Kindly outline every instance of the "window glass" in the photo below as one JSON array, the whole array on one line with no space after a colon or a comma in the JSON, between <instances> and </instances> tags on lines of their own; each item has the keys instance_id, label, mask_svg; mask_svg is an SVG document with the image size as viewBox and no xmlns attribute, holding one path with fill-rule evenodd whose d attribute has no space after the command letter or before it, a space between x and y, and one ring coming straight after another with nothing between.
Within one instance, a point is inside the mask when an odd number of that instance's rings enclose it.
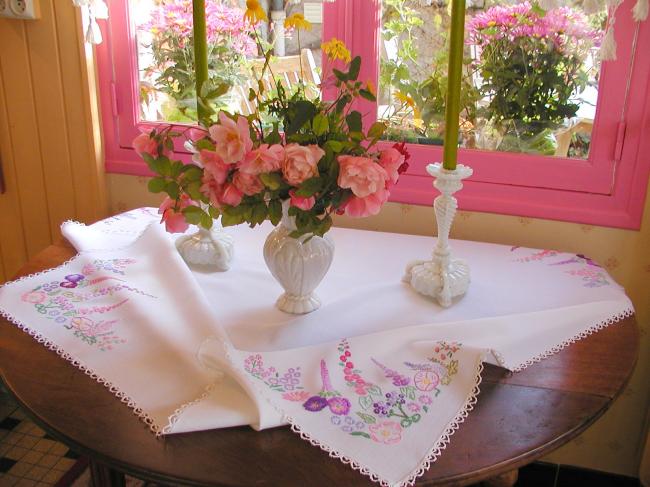
<instances>
[{"instance_id":1,"label":"window glass","mask_svg":"<svg viewBox=\"0 0 650 487\"><path fill-rule=\"evenodd\" d=\"M275 77L281 79L286 88L294 89L301 77L306 84L315 86L320 83L320 50L322 27L322 4L318 2L273 1L271 7L279 10L268 11L269 22L262 22L254 29L244 20L245 0L206 0L206 22L208 42L209 76L212 87L225 85L224 93L211 100L212 108L247 113L254 109L248 100L248 89L257 85L254 75L262 66L260 46L265 50L273 45L274 55L271 61L271 69ZM130 15L136 27L136 38L141 121L160 121L182 123L191 123L197 120L192 35L192 0L129 0ZM303 14L312 25L310 31L301 31L299 40L296 29L284 29L284 18L295 13ZM269 80L262 80L270 89L274 84Z\"/></svg>"},{"instance_id":2,"label":"window glass","mask_svg":"<svg viewBox=\"0 0 650 487\"><path fill-rule=\"evenodd\" d=\"M462 87L459 145L465 148L587 159L597 103L600 66L597 52L603 37L606 15L604 11L586 15L578 1L574 6L544 11L534 3L516 3L505 0L467 0L464 71ZM447 41L450 18L448 0L384 0L382 11L380 73L378 117L389 123L388 138L401 139L423 144L441 144L444 130L444 111L447 76Z\"/></svg>"}]
</instances>

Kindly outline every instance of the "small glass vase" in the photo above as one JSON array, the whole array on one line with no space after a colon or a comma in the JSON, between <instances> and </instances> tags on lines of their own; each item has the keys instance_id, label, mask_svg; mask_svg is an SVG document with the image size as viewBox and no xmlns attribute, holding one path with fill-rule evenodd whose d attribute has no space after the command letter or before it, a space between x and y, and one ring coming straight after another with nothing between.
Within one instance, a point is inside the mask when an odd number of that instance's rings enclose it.
<instances>
[{"instance_id":1,"label":"small glass vase","mask_svg":"<svg viewBox=\"0 0 650 487\"><path fill-rule=\"evenodd\" d=\"M234 252L234 241L233 237L214 225L210 231L200 226L196 233L189 235L182 236L176 240L176 248L186 263L202 267L207 270L222 271L227 271L230 267Z\"/></svg>"},{"instance_id":2,"label":"small glass vase","mask_svg":"<svg viewBox=\"0 0 650 487\"><path fill-rule=\"evenodd\" d=\"M270 233L265 242L264 249L264 259L271 273L285 291L277 300L276 307L282 311L293 314L304 314L314 311L320 307L321 303L314 291L329 270L334 254L334 242L328 234L323 237L307 234L297 238L290 237L290 233L296 230L295 217L288 216L289 200L283 202L282 208L283 214L280 224Z\"/></svg>"}]
</instances>

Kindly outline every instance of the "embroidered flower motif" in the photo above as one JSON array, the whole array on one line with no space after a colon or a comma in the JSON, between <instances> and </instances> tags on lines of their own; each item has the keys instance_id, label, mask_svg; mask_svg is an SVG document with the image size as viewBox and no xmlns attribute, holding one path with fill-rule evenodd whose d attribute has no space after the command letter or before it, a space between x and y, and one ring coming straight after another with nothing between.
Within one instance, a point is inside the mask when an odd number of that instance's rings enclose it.
<instances>
[{"instance_id":1,"label":"embroidered flower motif","mask_svg":"<svg viewBox=\"0 0 650 487\"><path fill-rule=\"evenodd\" d=\"M392 384L398 387L409 385L410 381L410 378L406 376L400 374L396 371L388 368L384 365L376 360L375 358L370 359L379 367L383 370L386 377L392 379Z\"/></svg>"},{"instance_id":2,"label":"embroidered flower motif","mask_svg":"<svg viewBox=\"0 0 650 487\"><path fill-rule=\"evenodd\" d=\"M417 413L415 412L420 412L421 408L417 403L411 402L408 404L407 405L407 409L412 412Z\"/></svg>"},{"instance_id":3,"label":"embroidered flower motif","mask_svg":"<svg viewBox=\"0 0 650 487\"><path fill-rule=\"evenodd\" d=\"M432 404L432 400L431 397L424 395L422 395L418 397L418 401L423 404L426 405L430 405Z\"/></svg>"},{"instance_id":4,"label":"embroidered flower motif","mask_svg":"<svg viewBox=\"0 0 650 487\"><path fill-rule=\"evenodd\" d=\"M435 372L431 371L418 371L414 376L414 384L418 390L427 392L435 389L438 385L440 381L439 377Z\"/></svg>"},{"instance_id":5,"label":"embroidered flower motif","mask_svg":"<svg viewBox=\"0 0 650 487\"><path fill-rule=\"evenodd\" d=\"M122 283L108 286L99 284L108 280L122 280L109 276L98 276L92 279L86 279L89 275L102 271L123 275L127 266L136 262L132 259L110 259L106 260L96 259L93 263L84 265L80 273L72 273L58 279L45 283L22 295L22 301L32 304L36 312L71 331L75 337L90 345L95 346L101 351L111 350L117 344L126 343L126 341L114 332L116 320L97 319L93 315L105 314L129 301L122 295L120 300L108 305L79 307L79 303L88 303L95 299L113 297L119 291L127 291L156 299L154 296Z\"/></svg>"},{"instance_id":6,"label":"embroidered flower motif","mask_svg":"<svg viewBox=\"0 0 650 487\"><path fill-rule=\"evenodd\" d=\"M302 402L309 398L309 394L307 391L301 390L303 391L295 391L287 392L283 393L282 397L287 400L294 402Z\"/></svg>"},{"instance_id":7,"label":"embroidered flower motif","mask_svg":"<svg viewBox=\"0 0 650 487\"><path fill-rule=\"evenodd\" d=\"M22 301L34 304L39 304L46 300L48 295L43 292L35 291L25 292L21 297Z\"/></svg>"},{"instance_id":8,"label":"embroidered flower motif","mask_svg":"<svg viewBox=\"0 0 650 487\"><path fill-rule=\"evenodd\" d=\"M322 410L328 406L328 401L326 398L319 396L311 396L303 405L304 409L313 412L317 412Z\"/></svg>"},{"instance_id":9,"label":"embroidered flower motif","mask_svg":"<svg viewBox=\"0 0 650 487\"><path fill-rule=\"evenodd\" d=\"M396 444L401 440L402 428L399 423L392 421L382 421L378 423L373 424L368 427L371 439L376 442L386 444Z\"/></svg>"},{"instance_id":10,"label":"embroidered flower motif","mask_svg":"<svg viewBox=\"0 0 650 487\"><path fill-rule=\"evenodd\" d=\"M350 412L351 404L349 400L343 397L333 397L328 400L328 405L331 412L337 415L346 415Z\"/></svg>"}]
</instances>

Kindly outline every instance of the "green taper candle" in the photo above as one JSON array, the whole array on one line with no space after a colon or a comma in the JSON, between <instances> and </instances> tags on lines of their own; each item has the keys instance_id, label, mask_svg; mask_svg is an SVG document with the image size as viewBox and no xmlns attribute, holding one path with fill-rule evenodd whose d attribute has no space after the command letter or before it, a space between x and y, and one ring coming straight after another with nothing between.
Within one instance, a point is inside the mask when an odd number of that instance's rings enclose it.
<instances>
[{"instance_id":1,"label":"green taper candle","mask_svg":"<svg viewBox=\"0 0 650 487\"><path fill-rule=\"evenodd\" d=\"M464 47L465 9L465 0L450 0L452 3L450 33L447 96L446 102L443 165L445 169L452 170L456 169L457 159L459 128L460 98L462 71Z\"/></svg>"},{"instance_id":2,"label":"green taper candle","mask_svg":"<svg viewBox=\"0 0 650 487\"><path fill-rule=\"evenodd\" d=\"M193 0L193 34L194 50L195 70L197 101L197 109L199 122L203 122L207 114L205 109L199 101L202 85L208 78L207 40L205 8L205 0Z\"/></svg>"}]
</instances>

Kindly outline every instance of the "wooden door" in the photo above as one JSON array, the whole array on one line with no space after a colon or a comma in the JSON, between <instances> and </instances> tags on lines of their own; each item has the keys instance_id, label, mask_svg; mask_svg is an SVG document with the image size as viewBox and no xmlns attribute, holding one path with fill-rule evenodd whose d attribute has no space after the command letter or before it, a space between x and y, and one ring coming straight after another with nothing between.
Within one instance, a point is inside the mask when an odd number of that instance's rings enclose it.
<instances>
[{"instance_id":1,"label":"wooden door","mask_svg":"<svg viewBox=\"0 0 650 487\"><path fill-rule=\"evenodd\" d=\"M79 12L72 3L55 0L41 0L41 19L30 21L0 18L0 163L4 181L4 192L0 194L0 281L10 279L24 262L60 236L59 225L69 219L90 222L106 215L106 202L97 111L95 106L93 51L84 44Z\"/></svg>"}]
</instances>

